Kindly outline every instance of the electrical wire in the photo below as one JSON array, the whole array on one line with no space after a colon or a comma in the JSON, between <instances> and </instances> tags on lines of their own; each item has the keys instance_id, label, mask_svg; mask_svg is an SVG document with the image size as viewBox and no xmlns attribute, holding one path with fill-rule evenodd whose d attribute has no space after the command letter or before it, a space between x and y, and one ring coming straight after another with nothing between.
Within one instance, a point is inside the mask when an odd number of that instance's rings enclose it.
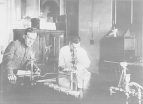
<instances>
[{"instance_id":1,"label":"electrical wire","mask_svg":"<svg viewBox=\"0 0 143 104\"><path fill-rule=\"evenodd\" d=\"M55 73L46 73L46 74L42 76L40 74L40 77L44 77L49 74L57 74Z\"/></svg>"}]
</instances>

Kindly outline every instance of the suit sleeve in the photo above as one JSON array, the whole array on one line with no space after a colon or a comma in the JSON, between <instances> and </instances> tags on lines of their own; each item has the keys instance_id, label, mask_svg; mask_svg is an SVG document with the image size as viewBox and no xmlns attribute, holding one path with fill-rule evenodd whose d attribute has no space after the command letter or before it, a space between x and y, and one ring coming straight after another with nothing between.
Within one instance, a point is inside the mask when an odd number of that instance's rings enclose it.
<instances>
[{"instance_id":1,"label":"suit sleeve","mask_svg":"<svg viewBox=\"0 0 143 104\"><path fill-rule=\"evenodd\" d=\"M5 68L8 72L8 74L13 74L13 70L11 66L10 62L12 59L14 55L16 48L15 43L13 40L7 47L5 50L3 57L3 63L5 66L4 70Z\"/></svg>"}]
</instances>

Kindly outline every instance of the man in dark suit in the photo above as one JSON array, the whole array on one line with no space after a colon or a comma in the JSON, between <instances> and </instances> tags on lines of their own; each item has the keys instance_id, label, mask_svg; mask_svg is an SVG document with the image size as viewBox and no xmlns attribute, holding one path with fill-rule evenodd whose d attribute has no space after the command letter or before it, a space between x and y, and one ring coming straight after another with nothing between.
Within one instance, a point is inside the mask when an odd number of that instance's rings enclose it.
<instances>
[{"instance_id":1,"label":"man in dark suit","mask_svg":"<svg viewBox=\"0 0 143 104\"><path fill-rule=\"evenodd\" d=\"M23 36L23 39L21 40L12 41L7 47L4 52L4 53L1 65L2 76L3 82L8 82L8 83L10 82L11 84L15 84L17 79L17 76L16 75L18 70L24 69L23 68L26 64L27 61L33 57L33 53L32 46L37 37L37 34L33 28L28 28L24 30L26 31L25 32Z\"/></svg>"}]
</instances>

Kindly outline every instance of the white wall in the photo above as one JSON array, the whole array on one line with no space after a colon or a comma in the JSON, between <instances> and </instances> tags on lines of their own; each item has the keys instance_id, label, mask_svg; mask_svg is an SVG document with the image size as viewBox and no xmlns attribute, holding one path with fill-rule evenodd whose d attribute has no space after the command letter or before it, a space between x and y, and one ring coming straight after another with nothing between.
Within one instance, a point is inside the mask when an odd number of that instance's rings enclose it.
<instances>
[{"instance_id":1,"label":"white wall","mask_svg":"<svg viewBox=\"0 0 143 104\"><path fill-rule=\"evenodd\" d=\"M39 0L26 0L26 16L29 16L33 18L38 18L38 17L40 13L39 9L40 11L39 7L40 8L39 2L40 4Z\"/></svg>"},{"instance_id":2,"label":"white wall","mask_svg":"<svg viewBox=\"0 0 143 104\"><path fill-rule=\"evenodd\" d=\"M79 34L82 40L81 42L81 46L86 50L91 61L91 65L89 69L89 71L96 73L98 73L98 65L100 53L99 50L100 50L100 46L99 44L100 40L111 28L112 23L111 12L111 1L113 0L79 0ZM90 45L90 41L91 39L94 40L94 45ZM92 32L92 28L93 26L93 30ZM92 39L92 35L93 33L93 37Z\"/></svg>"},{"instance_id":3,"label":"white wall","mask_svg":"<svg viewBox=\"0 0 143 104\"><path fill-rule=\"evenodd\" d=\"M1 51L6 48L9 43L13 40L13 29L16 28L23 28L23 25L21 15L21 0L0 0L0 14L1 12L0 21L0 63L2 59L2 56ZM39 6L40 1L38 0L27 0L27 2L26 7L27 5L26 12L27 16L29 16L33 18L37 18L39 16L40 10L40 4Z\"/></svg>"},{"instance_id":4,"label":"white wall","mask_svg":"<svg viewBox=\"0 0 143 104\"><path fill-rule=\"evenodd\" d=\"M13 33L12 28L13 30L13 24L16 24L17 16L19 15L15 15L19 13L18 12L20 13L20 11L18 7L14 5L16 4L15 3L19 0L0 0L0 14L1 12L0 21L0 61L1 63L2 57L1 51L5 50L5 49L9 43L9 42L13 40Z\"/></svg>"},{"instance_id":5,"label":"white wall","mask_svg":"<svg viewBox=\"0 0 143 104\"><path fill-rule=\"evenodd\" d=\"M0 0L0 14L1 12L0 21L0 61L1 63L2 56L1 51L5 48L7 43L8 43L8 38L9 38L7 30L8 26L7 16L8 16L7 6L8 4L6 0Z\"/></svg>"}]
</instances>

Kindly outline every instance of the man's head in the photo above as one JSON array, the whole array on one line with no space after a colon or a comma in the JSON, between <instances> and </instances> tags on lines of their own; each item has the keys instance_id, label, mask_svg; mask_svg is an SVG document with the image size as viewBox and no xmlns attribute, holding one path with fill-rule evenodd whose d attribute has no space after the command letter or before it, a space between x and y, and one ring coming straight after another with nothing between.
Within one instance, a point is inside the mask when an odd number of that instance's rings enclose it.
<instances>
[{"instance_id":1,"label":"man's head","mask_svg":"<svg viewBox=\"0 0 143 104\"><path fill-rule=\"evenodd\" d=\"M31 47L36 39L37 38L37 34L34 30L33 28L28 28L25 30L24 37L26 46Z\"/></svg>"},{"instance_id":2,"label":"man's head","mask_svg":"<svg viewBox=\"0 0 143 104\"><path fill-rule=\"evenodd\" d=\"M74 36L70 37L70 43L72 46L72 47L76 48L80 47L80 41L81 41L80 37L76 35L77 36Z\"/></svg>"}]
</instances>

